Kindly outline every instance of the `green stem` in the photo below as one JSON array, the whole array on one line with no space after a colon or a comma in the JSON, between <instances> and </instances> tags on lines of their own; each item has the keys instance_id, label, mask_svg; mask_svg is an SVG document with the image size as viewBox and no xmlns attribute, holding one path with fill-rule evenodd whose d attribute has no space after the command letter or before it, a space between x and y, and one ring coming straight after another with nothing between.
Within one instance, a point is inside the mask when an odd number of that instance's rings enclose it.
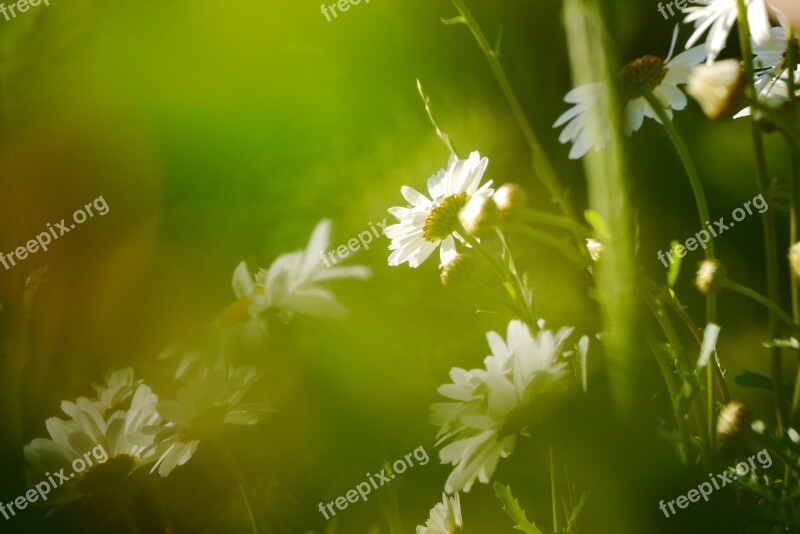
<instances>
[{"instance_id":1,"label":"green stem","mask_svg":"<svg viewBox=\"0 0 800 534\"><path fill-rule=\"evenodd\" d=\"M550 213L527 209L523 215L523 218L526 222L537 223L553 226L580 233L584 237L591 235L592 230L588 227L564 216Z\"/></svg>"},{"instance_id":2,"label":"green stem","mask_svg":"<svg viewBox=\"0 0 800 534\"><path fill-rule=\"evenodd\" d=\"M254 534L258 534L258 530L255 518L244 484L244 479L239 471L235 461L221 439L212 439L213 442L233 475L241 494L248 513L251 524Z\"/></svg>"},{"instance_id":3,"label":"green stem","mask_svg":"<svg viewBox=\"0 0 800 534\"><path fill-rule=\"evenodd\" d=\"M461 0L452 0L453 4L459 12L464 22L470 30L486 58L490 68L498 83L521 129L532 154L534 173L547 188L553 202L559 205L562 212L567 218L577 222L578 220L567 198L556 171L549 159L541 143L531 125L498 59L497 53L489 43L477 22ZM573 230L575 240L579 251L588 256L579 233Z\"/></svg>"},{"instance_id":4,"label":"green stem","mask_svg":"<svg viewBox=\"0 0 800 534\"><path fill-rule=\"evenodd\" d=\"M790 328L794 336L800 338L800 328L785 311L778 306L775 302L753 290L729 279L722 281L722 286L737 292L765 306L770 312L775 314L779 318Z\"/></svg>"},{"instance_id":5,"label":"green stem","mask_svg":"<svg viewBox=\"0 0 800 534\"><path fill-rule=\"evenodd\" d=\"M796 144L787 138L787 143L791 152L790 193L790 234L789 243L790 247L798 241L798 222L800 218L800 203L798 199L798 189L800 185L800 152ZM798 44L793 26L787 26L787 52L788 72L787 83L791 105L791 117L796 125L800 123L800 114L795 96L797 91L794 74L798 64ZM792 318L795 324L800 324L800 293L798 293L798 278L790 268ZM798 361L798 368L790 414L789 424L793 424L797 416L797 411L800 404L800 361Z\"/></svg>"},{"instance_id":6,"label":"green stem","mask_svg":"<svg viewBox=\"0 0 800 534\"><path fill-rule=\"evenodd\" d=\"M551 483L552 507L553 523L554 533L558 534L560 530L560 522L558 506L558 498L556 482L556 463L555 454L552 445L549 445L549 452L550 476Z\"/></svg>"},{"instance_id":7,"label":"green stem","mask_svg":"<svg viewBox=\"0 0 800 534\"><path fill-rule=\"evenodd\" d=\"M743 59L746 84L745 90L751 101L752 118L756 116L761 107L755 86L755 74L745 0L736 0L741 54ZM778 303L780 294L776 228L773 212L768 212L762 218L762 223L765 246L767 281L767 298L774 303ZM774 347L770 349L771 355L771 376L774 384L773 393L776 412L776 421L778 432L783 429L786 418L783 397L782 361L780 349ZM768 187L768 171L763 136L756 123L751 120L751 129L757 167L757 186L759 194L766 195ZM776 305L770 307L769 322L770 339L777 339L780 335Z\"/></svg>"},{"instance_id":8,"label":"green stem","mask_svg":"<svg viewBox=\"0 0 800 534\"><path fill-rule=\"evenodd\" d=\"M474 285L489 296L497 300L515 314L525 321L528 321L528 315L518 304L512 301L505 295L494 290L481 282L471 275L466 278Z\"/></svg>"},{"instance_id":9,"label":"green stem","mask_svg":"<svg viewBox=\"0 0 800 534\"><path fill-rule=\"evenodd\" d=\"M521 234L554 248L558 250L565 255L568 259L584 266L582 260L567 243L547 233L527 226L523 224L515 223L509 223L503 226L507 232Z\"/></svg>"},{"instance_id":10,"label":"green stem","mask_svg":"<svg viewBox=\"0 0 800 534\"><path fill-rule=\"evenodd\" d=\"M711 220L704 190L695 164L687 147L680 134L665 111L663 105L657 98L649 87L642 85L640 89L645 99L658 117L677 151L687 173L693 192L700 220L700 224L703 228L706 221ZM707 431L710 451L715 450L716 431L715 427L714 378L715 362L707 368L707 407L708 413L707 422L708 426ZM710 291L706 296L706 323L708 324L716 322L716 295ZM715 258L715 247L712 239L704 250L706 260L712 262Z\"/></svg>"}]
</instances>

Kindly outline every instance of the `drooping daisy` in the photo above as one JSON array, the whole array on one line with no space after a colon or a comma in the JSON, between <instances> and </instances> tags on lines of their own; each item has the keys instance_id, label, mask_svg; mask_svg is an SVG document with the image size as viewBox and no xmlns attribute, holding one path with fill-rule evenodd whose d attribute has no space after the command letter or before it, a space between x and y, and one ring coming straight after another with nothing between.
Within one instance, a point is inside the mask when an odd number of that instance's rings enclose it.
<instances>
[{"instance_id":1,"label":"drooping daisy","mask_svg":"<svg viewBox=\"0 0 800 534\"><path fill-rule=\"evenodd\" d=\"M704 55L702 47L696 47L672 57L677 36L677 30L673 37L671 49L666 60L653 56L645 56L629 63L619 72L619 103L623 108L622 126L628 137L641 127L645 117L661 122L655 112L643 96L642 87L648 88L662 105L667 116L671 119L675 110L683 110L687 104L687 98L678 86L687 84L692 67L703 61ZM574 142L569 154L570 159L577 159L585 155L591 147L598 151L606 145L610 137L610 131L606 119L610 100L602 83L594 83L574 88L565 96L565 101L576 104L556 120L554 128L566 124L559 137L561 143Z\"/></svg>"},{"instance_id":2,"label":"drooping daisy","mask_svg":"<svg viewBox=\"0 0 800 534\"><path fill-rule=\"evenodd\" d=\"M591 149L598 151L605 147L610 137L610 130L602 118L607 111L609 99L603 83L593 83L573 88L565 95L564 102L575 105L560 116L553 125L554 129L566 124L559 136L559 142L565 144L572 140L572 146L569 153L569 159L578 159L582 157Z\"/></svg>"},{"instance_id":3,"label":"drooping daisy","mask_svg":"<svg viewBox=\"0 0 800 534\"><path fill-rule=\"evenodd\" d=\"M477 196L491 197L494 191L490 188L491 180L481 185L482 178L488 164L488 159L480 156L479 152L472 152L468 159L462 160L451 154L447 169L443 169L428 179L427 186L430 198L407 186L401 187L401 192L411 207L392 207L387 211L398 219L398 223L387 227L383 233L392 240L388 249L392 251L388 260L389 266L397 266L407 262L410 267L417 268L439 247L441 264L445 265L456 256L455 240L464 241L457 231L460 227L459 214L471 199Z\"/></svg>"},{"instance_id":4,"label":"drooping daisy","mask_svg":"<svg viewBox=\"0 0 800 534\"><path fill-rule=\"evenodd\" d=\"M160 424L161 419L156 410L158 398L146 384L140 384L133 393L128 410L117 410L107 418L102 414L96 399L80 398L74 403L65 403L61 406L72 419L65 420L55 417L47 419L46 426L51 439L37 438L24 447L24 455L30 467L28 477L31 486L46 480L51 474L58 476L60 483L47 501L49 505L62 505L81 498L114 490L135 469L156 460L149 447L153 439L145 433L145 429Z\"/></svg>"},{"instance_id":5,"label":"drooping daisy","mask_svg":"<svg viewBox=\"0 0 800 534\"><path fill-rule=\"evenodd\" d=\"M708 31L705 43L703 47L707 56L706 62L710 64L714 62L719 54L725 46L730 32L737 19L737 0L694 0L700 6L688 7L684 11L687 15L684 20L685 24L694 22L695 30L685 45L687 49L691 47ZM749 30L755 44L759 45L765 43L770 37L770 22L765 0L746 0Z\"/></svg>"},{"instance_id":6,"label":"drooping daisy","mask_svg":"<svg viewBox=\"0 0 800 534\"><path fill-rule=\"evenodd\" d=\"M440 460L455 466L445 485L446 492L469 491L476 479L483 483L489 483L500 457L507 457L513 452L517 435L525 432L526 411L533 405L544 405L547 398L564 387L567 373L566 358L570 353L563 352L563 345L573 329L565 327L555 333L543 329L533 336L525 323L516 320L509 322L506 341L494 331L486 335L492 354L484 359L485 369L466 370L455 368L449 373L453 383L441 386L438 391L453 402L432 405L432 422L441 426L438 443L450 442L440 450Z\"/></svg>"},{"instance_id":7,"label":"drooping daisy","mask_svg":"<svg viewBox=\"0 0 800 534\"><path fill-rule=\"evenodd\" d=\"M225 327L235 326L240 327L245 338L252 341L263 339L267 333L267 312L273 312L288 321L296 312L313 317L338 319L346 316L347 310L337 299L334 293L322 285L325 281L350 278L367 279L371 270L362 266L325 266L321 260L330 243L331 222L323 219L315 228L305 250L284 254L278 257L268 269L260 269L256 275L252 275L245 262L239 264L234 273L232 285L237 300L223 311L218 318L218 324Z\"/></svg>"},{"instance_id":8,"label":"drooping daisy","mask_svg":"<svg viewBox=\"0 0 800 534\"><path fill-rule=\"evenodd\" d=\"M674 110L683 110L687 104L687 98L678 86L687 84L693 67L703 61L704 53L702 47L696 47L685 51L670 59L664 60L654 56L645 56L626 65L620 73L623 95L623 102L626 102L623 113L623 126L626 134L630 135L641 127L645 117L661 122L653 109L643 96L640 87L643 85L650 89L654 95L663 105L666 115L672 120Z\"/></svg>"},{"instance_id":9,"label":"drooping daisy","mask_svg":"<svg viewBox=\"0 0 800 534\"><path fill-rule=\"evenodd\" d=\"M158 471L161 476L166 477L175 467L185 464L192 456L201 440L218 436L224 424L253 425L258 422L259 413L268 411L266 406L258 404L239 404L250 387L262 375L253 368L245 366L238 368L208 370L189 380L186 386L178 391L176 400L165 400L158 403L158 412L166 422L164 426L147 429L154 437L155 454L158 459L150 472Z\"/></svg>"},{"instance_id":10,"label":"drooping daisy","mask_svg":"<svg viewBox=\"0 0 800 534\"><path fill-rule=\"evenodd\" d=\"M442 498L442 502L438 503L431 509L429 518L423 526L416 526L416 534L454 534L457 529L461 529L463 525L460 506L460 499L458 493L451 497L443 493Z\"/></svg>"}]
</instances>

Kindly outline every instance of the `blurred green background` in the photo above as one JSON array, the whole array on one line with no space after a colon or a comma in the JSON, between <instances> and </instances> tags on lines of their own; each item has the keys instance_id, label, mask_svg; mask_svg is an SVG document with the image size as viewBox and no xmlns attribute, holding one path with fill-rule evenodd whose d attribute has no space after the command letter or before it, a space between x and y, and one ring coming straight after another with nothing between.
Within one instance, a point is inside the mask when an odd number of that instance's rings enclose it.
<instances>
[{"instance_id":1,"label":"blurred green background","mask_svg":"<svg viewBox=\"0 0 800 534\"><path fill-rule=\"evenodd\" d=\"M332 249L386 217L386 208L403 204L400 185L424 189L425 179L447 163L447 151L432 131L415 88L418 77L431 97L434 114L462 153L476 149L489 158L488 179L523 184L535 208L553 210L544 190L531 174L529 152L474 40L465 27L441 24L456 11L448 1L371 0L328 22L315 2L114 1L51 2L0 24L5 135L0 168L0 250L9 251L101 194L111 209L0 276L0 302L7 301L33 269L49 264L50 282L41 290L34 317L34 358L23 374L23 428L25 441L45 435L44 419L59 413L59 401L91 393L90 385L108 370L130 365L159 393L172 394L168 372L156 358L161 349L210 320L233 299L229 280L238 261L265 267L281 253L304 247L315 223L326 216L334 221ZM484 332L505 330L508 315L474 312L492 307L477 291L441 287L434 259L415 270L386 266L388 241L384 238L348 261L373 268L370 281L337 283L334 290L353 313L344 323L300 318L274 334L258 365L268 371L252 395L277 409L255 428L235 428L227 438L244 472L261 527L267 532L351 532L388 531L378 495L337 514L337 524L326 523L316 507L345 493L383 465L423 445L432 460L401 475L380 495L388 502L392 493L406 529L422 524L439 498L449 469L439 464L427 411L452 366L478 367L488 351ZM491 40L503 24L502 63L579 210L586 208L581 164L569 161L550 126L567 107L561 100L571 85L558 2L472 0L467 3ZM655 252L700 230L688 182L663 131L651 120L630 140L631 178L638 218L642 269L659 282L666 275ZM177 532L247 532L247 516L233 480L211 447L202 445L194 459L157 484ZM693 101L675 120L697 159L715 219L755 196L747 123L708 124ZM519 241L521 257L536 285L537 313L553 327L571 325L590 337L600 329L587 275L549 248ZM675 470L665 450L642 451L642 462L655 461L652 495L632 495L641 518L609 505L598 490L586 510L588 532L625 531L624 524L650 524L653 531L680 532L678 520L699 528L725 508L722 500L659 523L657 503L697 484L691 476ZM604 426L605 397L599 361L590 362L599 402L574 401L557 419L556 437L588 486L603 487L603 479L631 475L602 467L622 463ZM721 355L732 379L743 367L768 374L763 311L729 294L721 299ZM664 21L653 2L615 1L608 17L621 64L645 54L667 55L674 21ZM513 459L502 461L494 478L511 484L532 519L549 525L548 474L541 441L521 439ZM761 223L755 215L717 239L719 256L740 281L763 290ZM511 532L511 525L488 486L478 484L461 500L467 533ZM46 520L34 511L10 529L29 525L32 531L82 531L94 510L81 507ZM696 321L702 320L702 303L691 284L698 251L688 257L677 289ZM780 176L788 159L779 140L770 139L773 175ZM653 408L658 413L665 401L658 380L653 380ZM731 387L756 407L770 399ZM5 487L6 501L21 492Z\"/></svg>"}]
</instances>

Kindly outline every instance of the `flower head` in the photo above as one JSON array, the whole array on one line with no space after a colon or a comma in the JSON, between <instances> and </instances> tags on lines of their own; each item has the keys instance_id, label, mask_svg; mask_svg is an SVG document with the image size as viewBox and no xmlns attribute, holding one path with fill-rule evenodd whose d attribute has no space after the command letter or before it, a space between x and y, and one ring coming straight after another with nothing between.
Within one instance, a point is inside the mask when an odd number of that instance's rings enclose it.
<instances>
[{"instance_id":1,"label":"flower head","mask_svg":"<svg viewBox=\"0 0 800 534\"><path fill-rule=\"evenodd\" d=\"M506 340L493 331L486 335L492 354L484 359L484 369L464 370L456 367L449 372L453 383L442 385L438 391L452 402L432 405L432 422L441 426L438 443L450 442L440 450L440 461L456 466L446 481L445 490L449 493L469 490L476 479L483 483L489 482L500 458L509 456L513 452L517 435L525 430L525 411L534 404L541 404L547 397L564 388L567 371L563 346L572 329L564 328L554 333L545 329L533 335L523 322L514 320L509 323Z\"/></svg>"},{"instance_id":2,"label":"flower head","mask_svg":"<svg viewBox=\"0 0 800 534\"><path fill-rule=\"evenodd\" d=\"M582 157L591 149L598 151L604 148L610 138L610 130L602 119L605 113L610 100L603 83L594 83L575 87L564 96L564 101L574 106L559 116L553 125L555 129L566 124L559 136L559 142L564 144L572 140L572 146L569 153L569 159L578 159Z\"/></svg>"},{"instance_id":3,"label":"flower head","mask_svg":"<svg viewBox=\"0 0 800 534\"><path fill-rule=\"evenodd\" d=\"M706 294L710 291L714 290L718 287L724 275L722 266L717 260L706 260L701 263L696 275L695 285L702 294Z\"/></svg>"},{"instance_id":4,"label":"flower head","mask_svg":"<svg viewBox=\"0 0 800 534\"><path fill-rule=\"evenodd\" d=\"M481 185L482 178L488 164L488 158L482 158L478 152L472 152L467 160L461 160L452 154L447 167L428 179L427 185L430 198L407 186L401 187L401 193L409 203L410 207L393 207L388 210L399 222L386 228L384 234L392 240L388 249L392 251L388 260L389 266L397 266L406 262L413 268L418 267L439 247L442 266L453 257L456 249L454 240L464 241L458 233L461 227L459 213L473 197L491 197L494 190L490 189L491 181Z\"/></svg>"},{"instance_id":5,"label":"flower head","mask_svg":"<svg viewBox=\"0 0 800 534\"><path fill-rule=\"evenodd\" d=\"M800 278L800 241L790 247L788 256L793 273L796 277Z\"/></svg>"},{"instance_id":6,"label":"flower head","mask_svg":"<svg viewBox=\"0 0 800 534\"><path fill-rule=\"evenodd\" d=\"M298 313L314 317L337 319L347 315L347 310L337 299L334 293L321 284L330 280L351 278L366 279L370 274L370 269L362 266L336 266L326 267L321 260L330 243L331 222L323 219L315 228L305 250L284 254L278 257L268 269L260 269L256 275L252 275L245 262L239 264L234 273L232 285L237 300L220 314L217 322L222 326L236 325L243 329L243 336L250 341L263 339L267 333L267 313L273 312L288 320Z\"/></svg>"},{"instance_id":7,"label":"flower head","mask_svg":"<svg viewBox=\"0 0 800 534\"><path fill-rule=\"evenodd\" d=\"M186 386L178 391L176 400L165 400L158 403L158 412L166 422L166 425L149 429L154 438L157 461L151 471L157 470L161 476L166 477L177 466L185 464L192 456L201 440L217 437L225 424L253 425L258 422L260 412L268 411L265 406L254 404L239 404L251 386L262 375L253 368L245 367L236 368L207 370L187 382Z\"/></svg>"},{"instance_id":8,"label":"flower head","mask_svg":"<svg viewBox=\"0 0 800 534\"><path fill-rule=\"evenodd\" d=\"M55 489L48 503L52 505L62 505L80 498L115 490L122 480L138 467L149 464L156 459L149 447L153 439L145 433L145 428L160 424L161 420L156 410L158 398L147 385L139 384L132 395L129 407L125 410L118 410L107 416L102 413L98 399L80 398L74 403L62 402L62 409L71 417L67 421L53 416L45 422L51 439L37 438L24 447L24 455L30 467L28 477L31 485L41 482L51 473L61 473L70 479Z\"/></svg>"},{"instance_id":9,"label":"flower head","mask_svg":"<svg viewBox=\"0 0 800 534\"><path fill-rule=\"evenodd\" d=\"M463 526L460 505L460 499L458 493L451 497L443 493L441 503L437 503L430 511L430 515L424 526L416 526L416 534L454 534L458 528L460 530Z\"/></svg>"},{"instance_id":10,"label":"flower head","mask_svg":"<svg viewBox=\"0 0 800 534\"><path fill-rule=\"evenodd\" d=\"M687 15L684 20L685 24L694 22L695 30L685 45L687 49L693 46L708 31L705 44L703 46L709 64L713 63L726 44L730 32L737 19L737 0L694 0L700 6L690 7L684 10ZM765 0L745 0L747 7L747 15L750 32L756 44L762 44L770 38L770 23Z\"/></svg>"},{"instance_id":11,"label":"flower head","mask_svg":"<svg viewBox=\"0 0 800 534\"><path fill-rule=\"evenodd\" d=\"M630 135L641 127L645 117L653 119L660 123L660 119L642 93L644 87L662 104L667 116L672 119L672 110L683 110L687 104L687 98L678 86L688 84L691 68L703 60L703 51L701 47L695 47L664 61L653 56L646 56L630 63L623 68L619 75L625 103L623 114L623 126L626 134Z\"/></svg>"}]
</instances>

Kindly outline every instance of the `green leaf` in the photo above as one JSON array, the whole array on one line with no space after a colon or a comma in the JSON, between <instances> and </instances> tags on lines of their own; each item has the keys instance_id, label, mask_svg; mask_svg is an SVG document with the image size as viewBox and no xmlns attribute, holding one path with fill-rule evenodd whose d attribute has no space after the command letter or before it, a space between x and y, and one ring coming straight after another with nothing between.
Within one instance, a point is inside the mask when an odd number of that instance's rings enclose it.
<instances>
[{"instance_id":1,"label":"green leaf","mask_svg":"<svg viewBox=\"0 0 800 534\"><path fill-rule=\"evenodd\" d=\"M467 24L465 17L459 15L459 16L454 17L449 19L441 19L443 23L443 24L448 25L463 24Z\"/></svg>"},{"instance_id":2,"label":"green leaf","mask_svg":"<svg viewBox=\"0 0 800 534\"><path fill-rule=\"evenodd\" d=\"M516 524L514 528L527 534L544 534L533 523L528 520L518 502L511 493L510 487L499 482L495 482L493 486L496 494L506 512Z\"/></svg>"},{"instance_id":3,"label":"green leaf","mask_svg":"<svg viewBox=\"0 0 800 534\"><path fill-rule=\"evenodd\" d=\"M588 490L583 492L580 499L578 503L573 510L568 522L567 530L570 530L575 523L591 492Z\"/></svg>"},{"instance_id":4,"label":"green leaf","mask_svg":"<svg viewBox=\"0 0 800 534\"><path fill-rule=\"evenodd\" d=\"M773 382L771 378L765 376L745 369L742 374L738 375L734 378L734 382L741 387L742 387L766 390L771 392L773 389ZM792 398L792 393L795 387L790 383L786 383L784 386L784 393L788 398Z\"/></svg>"},{"instance_id":5,"label":"green leaf","mask_svg":"<svg viewBox=\"0 0 800 534\"><path fill-rule=\"evenodd\" d=\"M610 233L606 224L601 215L596 210L588 209L584 211L584 216L587 222L594 230L599 237L601 241L610 239Z\"/></svg>"},{"instance_id":6,"label":"green leaf","mask_svg":"<svg viewBox=\"0 0 800 534\"><path fill-rule=\"evenodd\" d=\"M680 245L678 242L673 240L671 243L671 248L672 252L671 259L675 259L670 265L667 277L668 284L670 289L672 289L677 281L680 270L682 258L677 254L677 250Z\"/></svg>"}]
</instances>

